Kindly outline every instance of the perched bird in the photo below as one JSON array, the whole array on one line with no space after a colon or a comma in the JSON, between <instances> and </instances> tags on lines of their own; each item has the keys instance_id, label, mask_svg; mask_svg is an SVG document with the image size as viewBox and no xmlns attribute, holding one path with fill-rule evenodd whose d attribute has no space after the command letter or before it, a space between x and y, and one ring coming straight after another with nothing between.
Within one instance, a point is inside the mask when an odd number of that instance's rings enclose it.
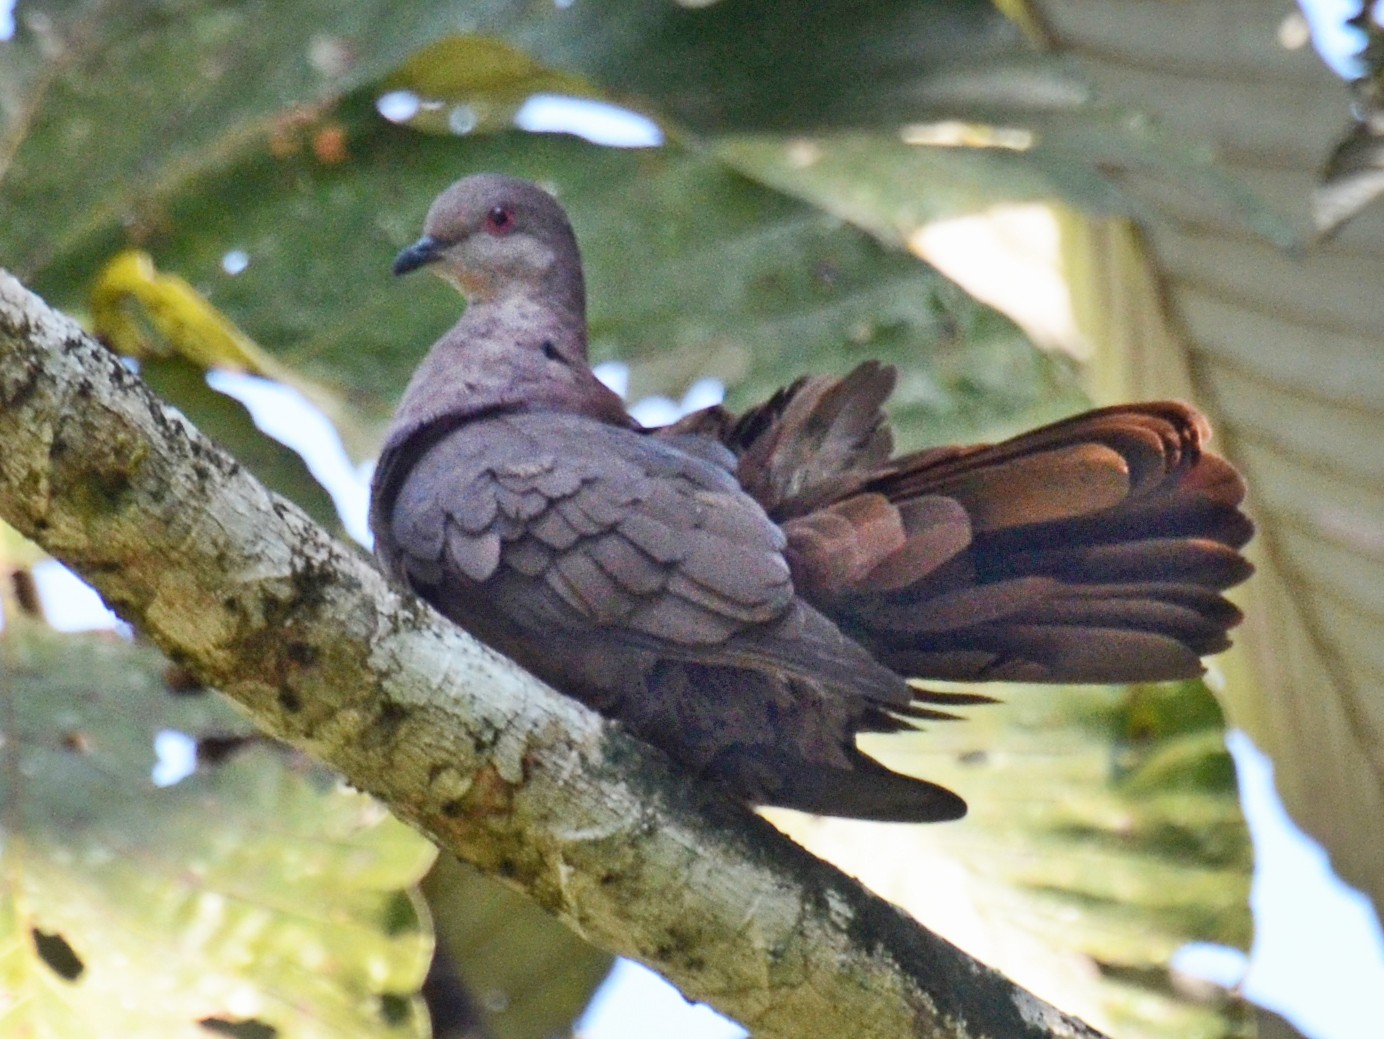
<instances>
[{"instance_id":1,"label":"perched bird","mask_svg":"<svg viewBox=\"0 0 1384 1039\"><path fill-rule=\"evenodd\" d=\"M904 678L1047 682L1125 682L1196 677L1202 656L1222 650L1241 614L1220 594L1252 569L1238 552L1253 530L1239 508L1245 489L1234 468L1202 447L1210 432L1204 418L1184 404L1164 402L1104 408L992 445L940 448L895 457L881 406L895 384L892 368L868 362L844 377L807 376L738 418L715 406L660 429L644 429L588 366L583 273L574 233L560 204L534 184L486 173L458 181L433 202L420 239L397 256L395 274L426 267L457 286L469 305L416 370L390 429L372 486L371 524L384 568L462 626L557 688L619 721L686 768L748 801L835 815L898 821L945 820L965 814L963 799L941 786L891 772L855 747L857 733L898 731L986 697L926 691Z\"/></svg>"}]
</instances>

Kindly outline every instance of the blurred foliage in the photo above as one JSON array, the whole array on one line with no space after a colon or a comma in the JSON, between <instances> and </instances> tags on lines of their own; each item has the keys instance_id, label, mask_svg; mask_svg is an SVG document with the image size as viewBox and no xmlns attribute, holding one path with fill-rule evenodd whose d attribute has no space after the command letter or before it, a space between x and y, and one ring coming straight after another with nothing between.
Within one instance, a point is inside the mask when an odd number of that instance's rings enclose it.
<instances>
[{"instance_id":1,"label":"blurred foliage","mask_svg":"<svg viewBox=\"0 0 1384 1039\"><path fill-rule=\"evenodd\" d=\"M483 1022L496 1039L539 1039L566 1034L611 966L614 958L564 928L554 926L552 918L532 902L453 857L442 854L425 880L424 889L436 921L439 940L475 997Z\"/></svg>"},{"instance_id":2,"label":"blurred foliage","mask_svg":"<svg viewBox=\"0 0 1384 1039\"><path fill-rule=\"evenodd\" d=\"M0 773L0 1023L7 1036L207 1036L203 1022L264 1026L286 1036L426 1036L426 1014L416 996L431 946L427 914L415 886L433 857L433 848L363 795L346 790L314 764L265 743L215 694L170 691L158 652L111 635L58 635L33 622L11 617L0 643L0 727L4 735ZM154 783L156 735L170 731L197 742L199 762L195 773L169 786Z\"/></svg>"},{"instance_id":3,"label":"blurred foliage","mask_svg":"<svg viewBox=\"0 0 1384 1039\"><path fill-rule=\"evenodd\" d=\"M143 356L148 378L274 487L324 519L330 506L299 460L255 431L240 408L206 388L200 367L231 364L295 383L331 416L351 453L365 459L412 368L460 308L444 285L394 282L387 273L395 249L414 239L430 198L458 175L490 168L537 180L556 192L571 214L587 258L593 357L629 363L632 395L680 392L705 375L727 382L733 403L751 403L805 370L842 371L868 356L894 361L903 373L892 411L902 445L996 437L1082 407L1081 373L1070 359L1036 350L1011 323L902 249L928 220L985 210L998 201L1064 199L1103 213L1152 213L1110 171L1159 171L1252 231L1282 243L1293 234L1205 148L1097 100L1072 63L1037 49L986 0L834 0L802 6L755 0L684 6L663 0L562 6L506 0L425 4L160 0L22 0L17 35L0 49L0 260L56 305L87 314L114 347ZM962 827L892 832L890 856L913 872L931 841L967 876L978 914L1006 919L986 933L1024 931L1023 960L1064 967L1032 983L1046 998L1090 1012L1123 1036L1230 1036L1242 1028L1238 1009L1179 1001L1166 967L1171 951L1193 936L1241 945L1248 938L1246 839L1214 704L1202 687L1017 693L1011 707L975 711L967 724L892 743L893 754L926 756L925 772L967 791L975 813ZM536 1039L570 1018L604 961L536 913L526 927L492 927L491 895L431 880L443 939L468 978L515 1009L496 1034ZM512 115L538 90L616 102L652 118L668 138L663 147L621 150L511 128ZM383 93L414 93L418 112L407 125L387 122L375 107ZM168 920L149 948L177 948L184 925ZM76 681L90 665L54 657L49 665ZM245 852L291 860L293 852L257 840ZM853 838L820 850L841 857L870 842ZM985 147L924 147L952 134ZM278 842L311 842L279 818Z\"/></svg>"},{"instance_id":4,"label":"blurred foliage","mask_svg":"<svg viewBox=\"0 0 1384 1039\"><path fill-rule=\"evenodd\" d=\"M1074 1011L1116 1035L1217 1036L1248 1031L1245 1009L1214 988L1204 1001L1168 990L1167 961L1180 946L1193 939L1244 948L1252 935L1246 912L1252 852L1237 804L1235 770L1222 741L1224 718L1205 684L1189 682L1123 688L1006 686L1002 704L969 710L964 724L932 726L925 734L903 738L870 738L866 747L892 767L942 783L967 797L971 813L957 825L924 828L872 827L781 813L790 832L821 853L835 852L844 867L924 919L945 921L949 936L1039 992L1096 967L1107 981L1101 989L1064 984ZM1033 956L1060 929L1063 941L1045 957ZM930 868L935 861L966 863L965 872ZM979 912L958 914L957 906L979 907Z\"/></svg>"},{"instance_id":5,"label":"blurred foliage","mask_svg":"<svg viewBox=\"0 0 1384 1039\"><path fill-rule=\"evenodd\" d=\"M91 331L117 352L138 362L142 377L162 396L177 402L189 419L202 430L214 430L218 441L270 488L295 501L322 525L338 526L333 500L298 454L259 431L244 404L215 390L207 384L206 372L215 369L251 374L291 384L298 383L290 369L279 365L180 277L157 273L149 255L135 250L118 253L100 272L91 291Z\"/></svg>"},{"instance_id":6,"label":"blurred foliage","mask_svg":"<svg viewBox=\"0 0 1384 1039\"><path fill-rule=\"evenodd\" d=\"M1211 408L1219 445L1246 475L1260 533L1249 549L1259 572L1237 595L1248 615L1233 651L1218 662L1227 680L1216 689L1230 720L1272 758L1277 791L1297 824L1323 844L1340 876L1384 909L1384 664L1379 633L1384 624L1384 316L1378 304L1378 273L1384 263L1384 205L1365 205L1330 235L1321 236L1316 196L1324 159L1338 146L1343 124L1366 111L1356 106L1358 84L1346 84L1315 52L1300 11L1250 3L1232 10L1217 0L1193 0L1177 5L1109 5L1079 0L1042 0L1041 9L1057 47L1080 56L1083 70L1111 103L1137 104L1168 131L1205 144L1227 175L1240 178L1283 215L1304 247L1288 252L1245 232L1234 214L1187 189L1175 175L1125 178L1126 189L1159 217L1137 228L1090 222L1069 237L1072 297L1081 307L1107 397L1188 396ZM1345 178L1338 203L1367 202ZM1333 955L1334 943L1325 939L1299 955ZM1364 167L1358 188L1369 189L1372 173ZM1367 42L1365 69L1379 65Z\"/></svg>"}]
</instances>

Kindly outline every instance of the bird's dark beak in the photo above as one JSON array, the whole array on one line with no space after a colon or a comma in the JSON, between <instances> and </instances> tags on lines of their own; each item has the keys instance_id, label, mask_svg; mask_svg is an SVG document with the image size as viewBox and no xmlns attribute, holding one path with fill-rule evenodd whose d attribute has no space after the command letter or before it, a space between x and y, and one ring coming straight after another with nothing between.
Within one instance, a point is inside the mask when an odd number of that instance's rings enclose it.
<instances>
[{"instance_id":1,"label":"bird's dark beak","mask_svg":"<svg viewBox=\"0 0 1384 1039\"><path fill-rule=\"evenodd\" d=\"M405 274L437 260L443 251L443 244L431 236L425 235L399 253L394 261L392 269L396 276Z\"/></svg>"}]
</instances>

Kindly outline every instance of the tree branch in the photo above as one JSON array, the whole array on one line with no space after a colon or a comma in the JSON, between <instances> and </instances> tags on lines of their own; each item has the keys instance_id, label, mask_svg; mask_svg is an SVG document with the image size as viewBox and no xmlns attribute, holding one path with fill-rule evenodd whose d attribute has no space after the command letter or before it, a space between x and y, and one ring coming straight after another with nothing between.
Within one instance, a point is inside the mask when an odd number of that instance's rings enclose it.
<instances>
[{"instance_id":1,"label":"tree branch","mask_svg":"<svg viewBox=\"0 0 1384 1039\"><path fill-rule=\"evenodd\" d=\"M414 598L393 589L364 557L330 538L294 506L272 494L156 397L107 350L0 270L0 515L94 585L112 607L202 680L228 694L267 732L325 761L451 851L512 883L595 944L651 964L693 998L705 1000L763 1036L1096 1037L1098 1033L1011 984L784 838L753 814L675 775L659 755L479 644Z\"/></svg>"}]
</instances>

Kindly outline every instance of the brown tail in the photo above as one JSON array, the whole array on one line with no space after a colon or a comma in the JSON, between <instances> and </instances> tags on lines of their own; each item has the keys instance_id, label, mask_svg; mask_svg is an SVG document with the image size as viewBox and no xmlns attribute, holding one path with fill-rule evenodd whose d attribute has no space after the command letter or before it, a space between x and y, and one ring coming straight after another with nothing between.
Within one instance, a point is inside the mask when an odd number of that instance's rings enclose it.
<instances>
[{"instance_id":1,"label":"brown tail","mask_svg":"<svg viewBox=\"0 0 1384 1039\"><path fill-rule=\"evenodd\" d=\"M944 822L964 817L967 803L958 795L937 784L893 772L853 747L847 747L845 767L805 767L800 757L757 746L752 753L739 748L725 754L707 772L708 777L725 779L756 803L792 808L807 812L887 822Z\"/></svg>"},{"instance_id":2,"label":"brown tail","mask_svg":"<svg viewBox=\"0 0 1384 1039\"><path fill-rule=\"evenodd\" d=\"M1245 486L1229 463L1202 448L1210 430L1201 415L1183 403L1161 402L1102 408L993 445L935 449L888 460L892 442L879 407L894 385L892 369L870 363L841 378L806 378L718 431L740 458L740 480L784 527L789 539L788 553L798 591L899 673L923 678L1052 682L1126 682L1192 677L1202 672L1199 657L1225 649L1240 614L1219 592L1246 579L1253 568L1237 551L1251 536L1252 524L1239 509Z\"/></svg>"}]
</instances>

